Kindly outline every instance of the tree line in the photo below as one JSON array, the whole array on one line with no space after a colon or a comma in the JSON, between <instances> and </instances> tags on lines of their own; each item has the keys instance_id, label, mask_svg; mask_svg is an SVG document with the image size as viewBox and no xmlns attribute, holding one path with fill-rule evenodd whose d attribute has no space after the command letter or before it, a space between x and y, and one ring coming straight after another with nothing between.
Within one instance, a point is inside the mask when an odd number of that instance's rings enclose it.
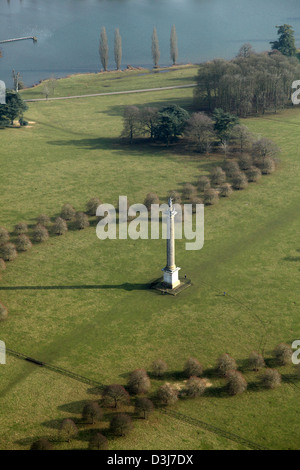
<instances>
[{"instance_id":1,"label":"tree line","mask_svg":"<svg viewBox=\"0 0 300 470\"><path fill-rule=\"evenodd\" d=\"M99 53L101 64L105 72L108 68L109 56L109 47L107 34L106 29L103 25L100 35L99 48ZM116 69L119 70L121 69L122 56L122 38L118 27L117 29L116 27L114 35L114 60L116 65ZM158 67L159 63L160 56L160 52L159 41L157 31L155 26L152 34L151 51L154 67ZM175 65L177 61L178 57L178 45L177 34L175 25L173 25L171 29L170 42L170 55L173 65Z\"/></svg>"},{"instance_id":2,"label":"tree line","mask_svg":"<svg viewBox=\"0 0 300 470\"><path fill-rule=\"evenodd\" d=\"M237 361L228 353L224 353L217 359L215 367L210 370L206 370L196 357L189 357L186 361L182 370L174 372L169 371L168 364L162 359L154 360L150 371L141 368L130 372L126 386L114 383L104 387L101 400L89 401L83 404L80 418L75 419L67 418L63 419L59 426L58 433L58 438L47 439L43 438L33 442L30 450L53 450L51 439L57 442L70 442L78 437L79 432L84 428L85 435L89 435L88 450L107 450L111 440L125 436L133 429L134 419L149 419L155 409L174 405L178 400L195 399L203 399L214 394L220 397L240 395L247 391L249 383L244 374L252 372L258 374L256 380L251 382L251 387L257 389L273 390L280 386L285 376L278 371L276 367L288 366L291 362L293 351L289 344L281 343L275 347L271 358L266 358L255 350L250 353L246 362L242 367L238 367ZM292 370L292 379L300 379L300 364ZM217 386L210 382L211 377L223 382ZM102 425L109 416L109 427ZM210 381L204 377L209 372Z\"/></svg>"},{"instance_id":3,"label":"tree line","mask_svg":"<svg viewBox=\"0 0 300 470\"><path fill-rule=\"evenodd\" d=\"M291 85L295 77L300 77L300 62L295 56L288 57L277 50L256 54L250 45L243 45L238 54L233 60L215 59L199 66L198 74L196 79L197 85L194 92L194 100L197 108L211 112L216 108L221 108L225 111L244 117L253 114L263 114L267 111L277 111L286 107L291 97Z\"/></svg>"}]
</instances>

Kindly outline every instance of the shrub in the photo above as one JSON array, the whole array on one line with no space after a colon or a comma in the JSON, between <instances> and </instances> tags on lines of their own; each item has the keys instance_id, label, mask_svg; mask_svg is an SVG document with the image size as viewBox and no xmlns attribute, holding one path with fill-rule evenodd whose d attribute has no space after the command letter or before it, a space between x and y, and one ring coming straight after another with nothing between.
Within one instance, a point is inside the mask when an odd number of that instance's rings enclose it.
<instances>
[{"instance_id":1,"label":"shrub","mask_svg":"<svg viewBox=\"0 0 300 470\"><path fill-rule=\"evenodd\" d=\"M78 430L76 425L72 419L67 418L62 421L60 432L60 438L65 441L70 442L72 438L75 438L78 434Z\"/></svg>"},{"instance_id":2,"label":"shrub","mask_svg":"<svg viewBox=\"0 0 300 470\"><path fill-rule=\"evenodd\" d=\"M79 230L83 229L89 226L90 225L89 223L88 216L83 212L77 212L76 214L75 225Z\"/></svg>"},{"instance_id":3,"label":"shrub","mask_svg":"<svg viewBox=\"0 0 300 470\"><path fill-rule=\"evenodd\" d=\"M49 234L47 228L40 224L37 224L34 228L32 237L35 242L42 242L46 241L49 237Z\"/></svg>"},{"instance_id":4,"label":"shrub","mask_svg":"<svg viewBox=\"0 0 300 470\"><path fill-rule=\"evenodd\" d=\"M94 216L96 215L96 211L99 205L103 204L102 203L100 199L96 197L92 197L86 204L86 211L90 216Z\"/></svg>"},{"instance_id":5,"label":"shrub","mask_svg":"<svg viewBox=\"0 0 300 470\"><path fill-rule=\"evenodd\" d=\"M151 209L151 204L158 204L160 203L158 195L155 193L148 193L144 201L144 204L147 208L149 212Z\"/></svg>"},{"instance_id":6,"label":"shrub","mask_svg":"<svg viewBox=\"0 0 300 470\"><path fill-rule=\"evenodd\" d=\"M230 356L230 355L226 353L219 357L219 358L217 362L217 369L220 375L222 376L226 376L227 372L230 370L235 370L237 369L237 365L235 359Z\"/></svg>"},{"instance_id":7,"label":"shrub","mask_svg":"<svg viewBox=\"0 0 300 470\"><path fill-rule=\"evenodd\" d=\"M46 226L50 224L50 219L47 215L43 214L40 214L37 219L37 223L41 225Z\"/></svg>"},{"instance_id":8,"label":"shrub","mask_svg":"<svg viewBox=\"0 0 300 470\"><path fill-rule=\"evenodd\" d=\"M6 307L1 303L0 304L0 321L1 321L5 320L8 316L8 311Z\"/></svg>"},{"instance_id":9,"label":"shrub","mask_svg":"<svg viewBox=\"0 0 300 470\"><path fill-rule=\"evenodd\" d=\"M18 236L16 242L16 247L18 251L28 251L32 246L32 244L28 236L24 234L22 234Z\"/></svg>"},{"instance_id":10,"label":"shrub","mask_svg":"<svg viewBox=\"0 0 300 470\"><path fill-rule=\"evenodd\" d=\"M261 138L254 142L252 146L252 154L256 160L262 160L267 157L276 157L279 153L280 151L278 147L272 140L265 138Z\"/></svg>"},{"instance_id":11,"label":"shrub","mask_svg":"<svg viewBox=\"0 0 300 470\"><path fill-rule=\"evenodd\" d=\"M222 197L230 197L233 191L231 185L229 183L225 183L220 186L220 191L219 195Z\"/></svg>"},{"instance_id":12,"label":"shrub","mask_svg":"<svg viewBox=\"0 0 300 470\"><path fill-rule=\"evenodd\" d=\"M70 220L74 217L76 212L74 208L71 204L65 204L62 208L61 214L60 217L65 220Z\"/></svg>"},{"instance_id":13,"label":"shrub","mask_svg":"<svg viewBox=\"0 0 300 470\"><path fill-rule=\"evenodd\" d=\"M244 392L247 388L247 383L243 375L239 372L235 370L231 370L226 373L227 383L227 388L229 395L236 395Z\"/></svg>"},{"instance_id":14,"label":"shrub","mask_svg":"<svg viewBox=\"0 0 300 470\"><path fill-rule=\"evenodd\" d=\"M147 398L143 398L137 398L135 404L135 411L138 415L142 415L145 420L149 414L153 411L154 407L152 401Z\"/></svg>"},{"instance_id":15,"label":"shrub","mask_svg":"<svg viewBox=\"0 0 300 470\"><path fill-rule=\"evenodd\" d=\"M68 229L66 221L63 218L59 217L58 217L55 221L52 227L53 233L57 235L63 235Z\"/></svg>"},{"instance_id":16,"label":"shrub","mask_svg":"<svg viewBox=\"0 0 300 470\"><path fill-rule=\"evenodd\" d=\"M159 388L157 392L157 397L159 401L163 404L168 405L174 404L178 399L178 391L175 387L170 384L166 383Z\"/></svg>"},{"instance_id":17,"label":"shrub","mask_svg":"<svg viewBox=\"0 0 300 470\"><path fill-rule=\"evenodd\" d=\"M204 204L207 205L214 205L218 202L219 198L218 192L214 189L209 189L204 191Z\"/></svg>"},{"instance_id":18,"label":"shrub","mask_svg":"<svg viewBox=\"0 0 300 470\"><path fill-rule=\"evenodd\" d=\"M153 375L159 378L163 377L166 372L167 372L168 368L168 366L166 362L160 359L156 360L152 363L152 371Z\"/></svg>"},{"instance_id":19,"label":"shrub","mask_svg":"<svg viewBox=\"0 0 300 470\"><path fill-rule=\"evenodd\" d=\"M173 204L181 204L181 196L179 192L175 191L171 190L173 191L169 191L168 196L168 198L171 198L173 202Z\"/></svg>"},{"instance_id":20,"label":"shrub","mask_svg":"<svg viewBox=\"0 0 300 470\"><path fill-rule=\"evenodd\" d=\"M108 386L104 389L102 396L105 404L105 405L109 406L113 405L116 409L118 407L120 403L124 404L128 404L130 399L129 394L125 389L124 387L118 384L113 384Z\"/></svg>"},{"instance_id":21,"label":"shrub","mask_svg":"<svg viewBox=\"0 0 300 470\"><path fill-rule=\"evenodd\" d=\"M186 385L186 392L188 397L192 398L196 398L202 396L204 393L206 388L206 384L205 380L200 378L196 376L191 376L187 382Z\"/></svg>"},{"instance_id":22,"label":"shrub","mask_svg":"<svg viewBox=\"0 0 300 470\"><path fill-rule=\"evenodd\" d=\"M221 167L216 167L212 169L211 174L211 180L212 184L216 185L220 185L226 181L226 174L222 169Z\"/></svg>"},{"instance_id":23,"label":"shrub","mask_svg":"<svg viewBox=\"0 0 300 470\"><path fill-rule=\"evenodd\" d=\"M272 174L275 170L275 163L273 159L268 157L265 157L259 165L260 168L262 172L262 174Z\"/></svg>"},{"instance_id":24,"label":"shrub","mask_svg":"<svg viewBox=\"0 0 300 470\"><path fill-rule=\"evenodd\" d=\"M144 369L137 369L130 374L128 382L128 386L130 390L133 394L138 394L147 393L150 389L151 385L150 380L147 373Z\"/></svg>"},{"instance_id":25,"label":"shrub","mask_svg":"<svg viewBox=\"0 0 300 470\"><path fill-rule=\"evenodd\" d=\"M100 422L103 416L103 412L98 403L94 401L87 403L84 407L82 413L82 417L83 421L93 424L95 424L95 422Z\"/></svg>"},{"instance_id":26,"label":"shrub","mask_svg":"<svg viewBox=\"0 0 300 470\"><path fill-rule=\"evenodd\" d=\"M32 443L30 450L53 450L53 449L52 445L48 439L42 438Z\"/></svg>"},{"instance_id":27,"label":"shrub","mask_svg":"<svg viewBox=\"0 0 300 470\"><path fill-rule=\"evenodd\" d=\"M202 375L203 373L203 368L199 361L195 358L191 357L186 361L184 369L184 375L187 377L195 376L197 377Z\"/></svg>"},{"instance_id":28,"label":"shrub","mask_svg":"<svg viewBox=\"0 0 300 470\"><path fill-rule=\"evenodd\" d=\"M132 421L129 415L123 413L119 413L114 415L110 423L110 430L114 435L119 436L125 436L132 428Z\"/></svg>"},{"instance_id":29,"label":"shrub","mask_svg":"<svg viewBox=\"0 0 300 470\"><path fill-rule=\"evenodd\" d=\"M250 353L248 361L249 368L255 371L257 371L265 366L265 362L263 356L257 352L255 351L254 351Z\"/></svg>"},{"instance_id":30,"label":"shrub","mask_svg":"<svg viewBox=\"0 0 300 470\"><path fill-rule=\"evenodd\" d=\"M273 389L280 385L281 383L281 374L275 369L267 369L261 377L261 382L262 386L268 389Z\"/></svg>"},{"instance_id":31,"label":"shrub","mask_svg":"<svg viewBox=\"0 0 300 470\"><path fill-rule=\"evenodd\" d=\"M182 192L182 196L184 200L190 200L194 197L196 196L197 190L195 186L189 183L187 183L183 188Z\"/></svg>"},{"instance_id":32,"label":"shrub","mask_svg":"<svg viewBox=\"0 0 300 470\"><path fill-rule=\"evenodd\" d=\"M22 222L21 222L15 225L15 233L19 235L22 234L24 234L28 232L28 227L26 223Z\"/></svg>"},{"instance_id":33,"label":"shrub","mask_svg":"<svg viewBox=\"0 0 300 470\"><path fill-rule=\"evenodd\" d=\"M108 441L106 437L102 434L101 433L97 433L90 439L89 444L89 450L107 450L108 448Z\"/></svg>"},{"instance_id":34,"label":"shrub","mask_svg":"<svg viewBox=\"0 0 300 470\"><path fill-rule=\"evenodd\" d=\"M200 176L197 184L199 191L203 191L202 192L208 189L210 189L211 185L210 183L210 179L206 176Z\"/></svg>"},{"instance_id":35,"label":"shrub","mask_svg":"<svg viewBox=\"0 0 300 470\"><path fill-rule=\"evenodd\" d=\"M248 182L257 182L261 177L261 170L258 168L254 166L252 166L246 171L246 175L248 179Z\"/></svg>"},{"instance_id":36,"label":"shrub","mask_svg":"<svg viewBox=\"0 0 300 470\"><path fill-rule=\"evenodd\" d=\"M228 177L232 177L234 174L239 172L240 170L238 163L235 161L230 161L225 163L224 167L226 174Z\"/></svg>"},{"instance_id":37,"label":"shrub","mask_svg":"<svg viewBox=\"0 0 300 470\"><path fill-rule=\"evenodd\" d=\"M237 190L241 190L245 189L248 185L248 181L244 173L238 172L240 173L235 173L232 178L232 184L233 188Z\"/></svg>"},{"instance_id":38,"label":"shrub","mask_svg":"<svg viewBox=\"0 0 300 470\"><path fill-rule=\"evenodd\" d=\"M0 245L2 245L8 242L10 238L9 232L3 227L0 227Z\"/></svg>"},{"instance_id":39,"label":"shrub","mask_svg":"<svg viewBox=\"0 0 300 470\"><path fill-rule=\"evenodd\" d=\"M2 258L6 261L10 261L14 260L17 256L17 253L15 245L12 243L9 242L1 246L0 250Z\"/></svg>"},{"instance_id":40,"label":"shrub","mask_svg":"<svg viewBox=\"0 0 300 470\"><path fill-rule=\"evenodd\" d=\"M253 161L251 155L245 154L241 154L238 161L240 169L243 170L247 170L253 165Z\"/></svg>"},{"instance_id":41,"label":"shrub","mask_svg":"<svg viewBox=\"0 0 300 470\"><path fill-rule=\"evenodd\" d=\"M282 366L291 363L291 360L293 352L291 346L287 344L283 343L279 343L276 347L273 352L277 364Z\"/></svg>"},{"instance_id":42,"label":"shrub","mask_svg":"<svg viewBox=\"0 0 300 470\"><path fill-rule=\"evenodd\" d=\"M1 258L0 259L0 271L4 271L6 269L6 265L5 261Z\"/></svg>"}]
</instances>

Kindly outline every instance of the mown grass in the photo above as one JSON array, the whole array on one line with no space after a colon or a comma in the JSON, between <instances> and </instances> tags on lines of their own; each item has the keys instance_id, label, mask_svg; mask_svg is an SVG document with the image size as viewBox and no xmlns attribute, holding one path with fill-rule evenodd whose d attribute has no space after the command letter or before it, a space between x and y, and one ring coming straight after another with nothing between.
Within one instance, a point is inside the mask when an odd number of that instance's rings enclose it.
<instances>
[{"instance_id":1,"label":"mown grass","mask_svg":"<svg viewBox=\"0 0 300 470\"><path fill-rule=\"evenodd\" d=\"M9 265L1 281L0 300L9 307L9 319L0 326L0 337L11 348L71 370L104 383L126 383L126 374L137 367L149 368L155 358L167 360L174 381L188 356L197 356L207 370L213 368L219 354L227 351L238 360L241 368L250 351L264 347L267 358L277 343L284 341L290 343L299 336L299 226L299 163L297 133L300 111L295 109L276 116L248 119L246 123L252 131L275 140L282 149L281 164L277 172L213 207L205 209L205 246L200 252L185 251L185 240L176 242L177 263L193 282L193 286L176 297L159 295L144 288L150 280L159 276L165 261L165 242L161 240L97 240L94 225L83 231L70 231L62 237L52 237L45 244L37 245ZM159 105L172 102L192 109L192 89L83 99L73 101L32 103L25 118L36 122L33 127L1 131L1 224L12 230L14 224L22 220L32 224L40 213L56 216L64 203L70 202L80 211L91 196L98 195L105 202L115 203L120 194L127 195L131 202L142 202L147 192L155 190L163 200L168 189L180 189L185 182L195 182L197 175L207 173L215 161L195 154L139 145L133 146L120 144L119 135L122 128L122 109L124 105ZM28 448L32 440L40 436L56 436L57 421L80 414L70 412L68 404L99 397L88 386L8 356L8 366L1 366L1 448ZM278 390L267 392L253 386L241 397L227 398L218 392L223 383L212 377L213 387L206 398L179 402L174 409L240 435L270 448L299 448L298 390L284 382ZM238 444L199 428L190 426L156 412L149 422L137 421L135 429L127 438L112 440L111 449L172 449L241 448ZM87 448L84 432L81 438L69 444L57 444L58 448ZM165 86L168 73L155 76L155 86ZM59 287L99 285L99 289L63 289ZM250 382L259 380L255 374L245 371ZM37 290L21 290L19 286L38 286ZM293 374L291 366L281 369L287 374ZM49 291L45 286L58 286Z\"/></svg>"},{"instance_id":2,"label":"mown grass","mask_svg":"<svg viewBox=\"0 0 300 470\"><path fill-rule=\"evenodd\" d=\"M62 79L56 79L54 88L50 87L50 93L49 97L69 96L120 91L154 88L158 86L170 86L185 85L195 83L195 78L197 70L197 66L188 64L183 66L177 66L166 68L152 70L148 69L103 72L92 74L81 74L69 76L68 80ZM24 99L43 98L45 97L43 90L45 85L49 84L47 80L32 88L27 89L22 92Z\"/></svg>"}]
</instances>

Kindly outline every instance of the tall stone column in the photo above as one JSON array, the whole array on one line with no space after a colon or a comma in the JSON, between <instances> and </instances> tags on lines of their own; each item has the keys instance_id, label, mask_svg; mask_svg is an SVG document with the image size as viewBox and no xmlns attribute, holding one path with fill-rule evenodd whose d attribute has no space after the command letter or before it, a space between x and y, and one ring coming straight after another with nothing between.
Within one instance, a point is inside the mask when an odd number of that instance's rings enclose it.
<instances>
[{"instance_id":1,"label":"tall stone column","mask_svg":"<svg viewBox=\"0 0 300 470\"><path fill-rule=\"evenodd\" d=\"M176 212L173 206L171 197L169 198L167 216L168 214L167 225L168 223L167 232L167 264L165 268L163 268L164 274L164 283L168 285L172 289L176 287L181 283L178 277L178 273L180 268L175 266L175 236L174 219Z\"/></svg>"}]
</instances>

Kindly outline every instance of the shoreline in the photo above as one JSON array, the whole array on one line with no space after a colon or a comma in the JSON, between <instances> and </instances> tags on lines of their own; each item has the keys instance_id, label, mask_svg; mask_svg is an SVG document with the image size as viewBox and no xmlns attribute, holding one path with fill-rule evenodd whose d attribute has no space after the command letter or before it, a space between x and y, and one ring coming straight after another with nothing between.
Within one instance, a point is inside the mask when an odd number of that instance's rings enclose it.
<instances>
[{"instance_id":1,"label":"shoreline","mask_svg":"<svg viewBox=\"0 0 300 470\"><path fill-rule=\"evenodd\" d=\"M127 67L119 70L113 69L105 71L101 70L98 72L81 72L68 74L64 76L56 78L54 75L47 78L42 79L38 82L30 86L26 86L20 91L33 89L50 80L53 78L56 80L61 80L77 76L98 75L104 75L102 76L119 73L141 72L141 75L145 75L159 73L165 73L175 71L179 69L195 67L200 64L186 63L183 64L167 65L163 65L159 67L150 69L150 68L139 66L135 66L127 65Z\"/></svg>"}]
</instances>

